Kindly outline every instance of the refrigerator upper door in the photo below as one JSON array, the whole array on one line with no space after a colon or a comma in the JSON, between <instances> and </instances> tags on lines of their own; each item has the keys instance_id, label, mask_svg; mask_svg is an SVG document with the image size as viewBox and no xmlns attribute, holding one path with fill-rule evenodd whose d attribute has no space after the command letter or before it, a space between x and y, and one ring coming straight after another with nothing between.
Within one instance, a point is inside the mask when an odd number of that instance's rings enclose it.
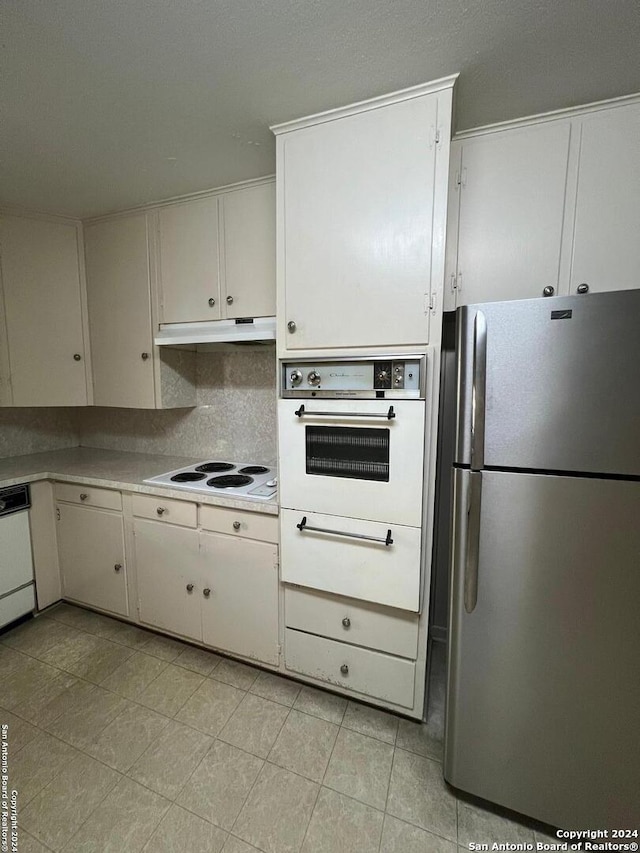
<instances>
[{"instance_id":1,"label":"refrigerator upper door","mask_svg":"<svg viewBox=\"0 0 640 853\"><path fill-rule=\"evenodd\" d=\"M640 482L505 472L456 470L454 486L454 547L444 776L453 786L560 828L640 826L640 740L637 733L640 716L640 620L637 615L640 592Z\"/></svg>"},{"instance_id":2,"label":"refrigerator upper door","mask_svg":"<svg viewBox=\"0 0 640 853\"><path fill-rule=\"evenodd\" d=\"M640 289L569 297L534 299L466 306L458 310L458 398L456 463L478 469L489 467L614 474L640 475Z\"/></svg>"}]
</instances>

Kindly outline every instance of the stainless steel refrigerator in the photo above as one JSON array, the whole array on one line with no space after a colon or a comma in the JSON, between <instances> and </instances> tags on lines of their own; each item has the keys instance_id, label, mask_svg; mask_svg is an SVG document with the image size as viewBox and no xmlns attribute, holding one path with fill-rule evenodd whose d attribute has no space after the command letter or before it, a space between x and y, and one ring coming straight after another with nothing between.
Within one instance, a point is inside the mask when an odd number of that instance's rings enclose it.
<instances>
[{"instance_id":1,"label":"stainless steel refrigerator","mask_svg":"<svg viewBox=\"0 0 640 853\"><path fill-rule=\"evenodd\" d=\"M466 306L458 310L457 347L458 394L454 480L449 656L444 776L457 788L560 828L640 827L640 294L639 290Z\"/></svg>"}]
</instances>

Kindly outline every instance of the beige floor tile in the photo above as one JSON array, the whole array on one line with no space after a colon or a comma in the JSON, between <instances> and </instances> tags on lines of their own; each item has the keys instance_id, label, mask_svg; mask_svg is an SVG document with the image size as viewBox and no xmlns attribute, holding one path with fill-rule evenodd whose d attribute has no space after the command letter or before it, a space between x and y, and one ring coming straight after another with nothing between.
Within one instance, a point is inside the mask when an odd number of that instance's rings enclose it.
<instances>
[{"instance_id":1,"label":"beige floor tile","mask_svg":"<svg viewBox=\"0 0 640 853\"><path fill-rule=\"evenodd\" d=\"M60 691L52 690L51 697L46 705L39 707L35 701L31 714L39 727L46 729L63 714L76 709L77 705L89 700L93 693L95 686L66 673L59 673L58 679L62 682L65 678L70 682L68 687ZM55 688L57 680L49 684ZM25 703L24 707L28 708L30 703Z\"/></svg>"},{"instance_id":2,"label":"beige floor tile","mask_svg":"<svg viewBox=\"0 0 640 853\"><path fill-rule=\"evenodd\" d=\"M149 641L151 632L142 629L137 626L106 617L102 617L96 621L95 632L97 635L117 643L128 646L137 650L142 648Z\"/></svg>"},{"instance_id":3,"label":"beige floor tile","mask_svg":"<svg viewBox=\"0 0 640 853\"><path fill-rule=\"evenodd\" d=\"M190 646L186 646L173 663L201 675L206 676L210 675L214 669L218 666L222 659L219 655L205 650Z\"/></svg>"},{"instance_id":4,"label":"beige floor tile","mask_svg":"<svg viewBox=\"0 0 640 853\"><path fill-rule=\"evenodd\" d=\"M308 686L303 686L294 704L294 708L338 725L342 722L347 705L347 700L335 694Z\"/></svg>"},{"instance_id":5,"label":"beige floor tile","mask_svg":"<svg viewBox=\"0 0 640 853\"><path fill-rule=\"evenodd\" d=\"M193 774L177 800L178 804L225 829L231 829L263 765L263 761L241 750L217 740Z\"/></svg>"},{"instance_id":6,"label":"beige floor tile","mask_svg":"<svg viewBox=\"0 0 640 853\"><path fill-rule=\"evenodd\" d=\"M171 800L176 798L193 772L213 743L213 738L177 721L170 721L159 737L143 753L128 773L131 778Z\"/></svg>"},{"instance_id":7,"label":"beige floor tile","mask_svg":"<svg viewBox=\"0 0 640 853\"><path fill-rule=\"evenodd\" d=\"M394 759L387 805L387 812L392 815L457 843L456 799L444 782L441 763L400 749L396 749Z\"/></svg>"},{"instance_id":8,"label":"beige floor tile","mask_svg":"<svg viewBox=\"0 0 640 853\"><path fill-rule=\"evenodd\" d=\"M258 850L253 846L232 835L229 835L221 853L254 853Z\"/></svg>"},{"instance_id":9,"label":"beige floor tile","mask_svg":"<svg viewBox=\"0 0 640 853\"><path fill-rule=\"evenodd\" d=\"M4 684L15 672L19 670L28 658L27 656L20 652L0 643L0 681ZM2 704L2 697L0 697L0 704Z\"/></svg>"},{"instance_id":10,"label":"beige floor tile","mask_svg":"<svg viewBox=\"0 0 640 853\"><path fill-rule=\"evenodd\" d=\"M144 848L144 853L206 853L220 853L227 838L227 833L195 815L173 804Z\"/></svg>"},{"instance_id":11,"label":"beige floor tile","mask_svg":"<svg viewBox=\"0 0 640 853\"><path fill-rule=\"evenodd\" d=\"M39 658L65 639L76 636L77 632L68 626L44 618L34 618L23 623L2 636L2 643L7 646L30 656Z\"/></svg>"},{"instance_id":12,"label":"beige floor tile","mask_svg":"<svg viewBox=\"0 0 640 853\"><path fill-rule=\"evenodd\" d=\"M185 648L184 644L172 638L152 633L149 639L141 648L145 653L160 658L169 662L174 661L182 652Z\"/></svg>"},{"instance_id":13,"label":"beige floor tile","mask_svg":"<svg viewBox=\"0 0 640 853\"><path fill-rule=\"evenodd\" d=\"M81 754L66 764L50 783L21 811L20 825L36 838L54 851L59 851L74 834L119 780L119 774L86 755ZM94 851L102 848L94 847Z\"/></svg>"},{"instance_id":14,"label":"beige floor tile","mask_svg":"<svg viewBox=\"0 0 640 853\"><path fill-rule=\"evenodd\" d=\"M286 720L268 757L269 761L317 782L322 782L339 729L337 725L292 709Z\"/></svg>"},{"instance_id":15,"label":"beige floor tile","mask_svg":"<svg viewBox=\"0 0 640 853\"><path fill-rule=\"evenodd\" d=\"M490 844L496 841L517 844L534 844L535 842L533 830L498 813L470 803L458 801L458 843L466 847L472 842L483 843L487 842Z\"/></svg>"},{"instance_id":16,"label":"beige floor tile","mask_svg":"<svg viewBox=\"0 0 640 853\"><path fill-rule=\"evenodd\" d=\"M27 700L14 708L15 713L33 724L43 728L49 723L53 721L59 713L57 710L58 704L54 701L77 683L78 679L68 673L60 672L56 677L46 683L32 696Z\"/></svg>"},{"instance_id":17,"label":"beige floor tile","mask_svg":"<svg viewBox=\"0 0 640 853\"><path fill-rule=\"evenodd\" d=\"M42 732L19 751L9 753L8 769L9 773L9 782L12 788L18 791L18 807L20 812L52 779L79 754L76 749L46 733Z\"/></svg>"},{"instance_id":18,"label":"beige floor tile","mask_svg":"<svg viewBox=\"0 0 640 853\"><path fill-rule=\"evenodd\" d=\"M254 786L233 827L233 834L268 853L297 853L300 849L316 801L319 788L317 784L267 762L262 769Z\"/></svg>"},{"instance_id":19,"label":"beige floor tile","mask_svg":"<svg viewBox=\"0 0 640 853\"><path fill-rule=\"evenodd\" d=\"M4 725L8 726L5 739L8 747L9 760L27 744L40 735L38 729L23 719L7 711L0 708L0 725Z\"/></svg>"},{"instance_id":20,"label":"beige floor tile","mask_svg":"<svg viewBox=\"0 0 640 853\"><path fill-rule=\"evenodd\" d=\"M165 715L170 717L174 716L203 682L204 677L183 668L170 664L138 695L136 701Z\"/></svg>"},{"instance_id":21,"label":"beige floor tile","mask_svg":"<svg viewBox=\"0 0 640 853\"><path fill-rule=\"evenodd\" d=\"M30 701L39 694L43 687L59 676L59 670L23 654L22 659L3 681L0 702L5 709L12 710L22 704Z\"/></svg>"},{"instance_id":22,"label":"beige floor tile","mask_svg":"<svg viewBox=\"0 0 640 853\"><path fill-rule=\"evenodd\" d=\"M170 807L169 801L128 778L122 778L119 782L94 811L86 822L73 837L64 849L66 853L133 853L142 849Z\"/></svg>"},{"instance_id":23,"label":"beige floor tile","mask_svg":"<svg viewBox=\"0 0 640 853\"><path fill-rule=\"evenodd\" d=\"M345 727L393 745L395 743L399 719L396 715L355 702L349 701L342 723Z\"/></svg>"},{"instance_id":24,"label":"beige floor tile","mask_svg":"<svg viewBox=\"0 0 640 853\"><path fill-rule=\"evenodd\" d=\"M46 848L38 841L25 831L19 828L18 833L18 848L21 853L49 853L48 849Z\"/></svg>"},{"instance_id":25,"label":"beige floor tile","mask_svg":"<svg viewBox=\"0 0 640 853\"><path fill-rule=\"evenodd\" d=\"M387 794L393 757L393 746L341 727L324 779L324 785L373 807L384 810Z\"/></svg>"},{"instance_id":26,"label":"beige floor tile","mask_svg":"<svg viewBox=\"0 0 640 853\"><path fill-rule=\"evenodd\" d=\"M60 702L65 701L66 697L81 686L89 688L80 699L70 704L68 709L47 726L47 731L79 749L86 749L119 714L129 706L129 701L119 696L94 685L85 685L81 682L60 697Z\"/></svg>"},{"instance_id":27,"label":"beige floor tile","mask_svg":"<svg viewBox=\"0 0 640 853\"><path fill-rule=\"evenodd\" d=\"M322 788L318 797L302 848L302 853L377 853L381 835L383 820L383 813L343 795L326 788Z\"/></svg>"},{"instance_id":28,"label":"beige floor tile","mask_svg":"<svg viewBox=\"0 0 640 853\"><path fill-rule=\"evenodd\" d=\"M130 699L136 699L141 692L168 666L167 662L141 652L136 652L126 660L101 683L103 687Z\"/></svg>"},{"instance_id":29,"label":"beige floor tile","mask_svg":"<svg viewBox=\"0 0 640 853\"><path fill-rule=\"evenodd\" d=\"M67 666L67 671L77 676L99 685L135 652L130 648L101 638L97 638L99 645L87 654Z\"/></svg>"},{"instance_id":30,"label":"beige floor tile","mask_svg":"<svg viewBox=\"0 0 640 853\"><path fill-rule=\"evenodd\" d=\"M176 715L176 719L214 737L219 733L241 701L245 693L227 684L215 681L211 679L206 679Z\"/></svg>"},{"instance_id":31,"label":"beige floor tile","mask_svg":"<svg viewBox=\"0 0 640 853\"><path fill-rule=\"evenodd\" d=\"M97 634L100 627L109 622L114 621L107 617L89 610L65 603L58 606L46 612L46 616L59 622L83 631L88 633Z\"/></svg>"},{"instance_id":32,"label":"beige floor tile","mask_svg":"<svg viewBox=\"0 0 640 853\"><path fill-rule=\"evenodd\" d=\"M253 684L259 675L260 670L240 662L222 658L211 674L211 677L217 680L231 685L239 689L248 690Z\"/></svg>"},{"instance_id":33,"label":"beige floor tile","mask_svg":"<svg viewBox=\"0 0 640 853\"><path fill-rule=\"evenodd\" d=\"M386 814L385 816L380 853L457 853L457 848L454 843L424 830Z\"/></svg>"},{"instance_id":34,"label":"beige floor tile","mask_svg":"<svg viewBox=\"0 0 640 853\"><path fill-rule=\"evenodd\" d=\"M132 703L109 724L93 742L85 749L89 754L121 773L125 773L143 753L161 734L170 721L165 717L149 709Z\"/></svg>"},{"instance_id":35,"label":"beige floor tile","mask_svg":"<svg viewBox=\"0 0 640 853\"><path fill-rule=\"evenodd\" d=\"M443 742L441 737L433 731L433 727L428 724L404 720L400 720L396 742L396 747L442 761L443 753Z\"/></svg>"},{"instance_id":36,"label":"beige floor tile","mask_svg":"<svg viewBox=\"0 0 640 853\"><path fill-rule=\"evenodd\" d=\"M258 677L250 689L250 692L268 700L276 702L289 707L293 706L302 686L298 683L274 674L266 672L262 672Z\"/></svg>"},{"instance_id":37,"label":"beige floor tile","mask_svg":"<svg viewBox=\"0 0 640 853\"><path fill-rule=\"evenodd\" d=\"M63 670L67 670L84 656L100 648L103 640L97 636L76 630L75 634L64 639L39 656L42 661Z\"/></svg>"},{"instance_id":38,"label":"beige floor tile","mask_svg":"<svg viewBox=\"0 0 640 853\"><path fill-rule=\"evenodd\" d=\"M239 747L262 758L266 758L278 735L289 712L288 708L284 706L251 694L247 694L219 734L220 739Z\"/></svg>"}]
</instances>

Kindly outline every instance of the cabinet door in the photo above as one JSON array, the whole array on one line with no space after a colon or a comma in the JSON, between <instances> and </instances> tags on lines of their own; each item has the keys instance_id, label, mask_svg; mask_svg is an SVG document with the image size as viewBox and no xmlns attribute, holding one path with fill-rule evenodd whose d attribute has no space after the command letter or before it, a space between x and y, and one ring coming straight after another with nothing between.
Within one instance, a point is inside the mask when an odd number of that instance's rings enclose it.
<instances>
[{"instance_id":1,"label":"cabinet door","mask_svg":"<svg viewBox=\"0 0 640 853\"><path fill-rule=\"evenodd\" d=\"M1 220L0 243L7 338L14 406L87 406L87 382L85 370L85 350L77 226L73 224L11 216L5 216Z\"/></svg>"},{"instance_id":2,"label":"cabinet door","mask_svg":"<svg viewBox=\"0 0 640 853\"><path fill-rule=\"evenodd\" d=\"M124 544L123 519L121 514L95 508L75 506L70 504L57 503L58 519L58 548L64 597L124 616L129 614L127 591Z\"/></svg>"},{"instance_id":3,"label":"cabinet door","mask_svg":"<svg viewBox=\"0 0 640 853\"><path fill-rule=\"evenodd\" d=\"M159 276L161 323L176 323L221 319L220 304L218 228L218 199L214 196L193 201L162 207L158 213L159 243Z\"/></svg>"},{"instance_id":4,"label":"cabinet door","mask_svg":"<svg viewBox=\"0 0 640 853\"><path fill-rule=\"evenodd\" d=\"M436 148L432 141L436 125L437 95L427 95L281 135L278 140L283 199L280 244L284 288L283 321L296 323L295 332L285 331L287 349L422 344L427 343Z\"/></svg>"},{"instance_id":5,"label":"cabinet door","mask_svg":"<svg viewBox=\"0 0 640 853\"><path fill-rule=\"evenodd\" d=\"M94 404L99 406L153 408L155 404L154 381L152 356L153 352L149 268L146 214L140 213L98 223L86 227L84 233L94 395Z\"/></svg>"},{"instance_id":6,"label":"cabinet door","mask_svg":"<svg viewBox=\"0 0 640 853\"><path fill-rule=\"evenodd\" d=\"M558 293L566 181L569 155L570 123L558 121L544 124L492 133L463 141L459 191L460 198L456 279L448 279L456 288L456 305L493 301L540 297L545 286L552 286Z\"/></svg>"},{"instance_id":7,"label":"cabinet door","mask_svg":"<svg viewBox=\"0 0 640 853\"><path fill-rule=\"evenodd\" d=\"M204 643L231 653L273 664L278 664L278 584L277 545L251 541L209 533L201 533L204 578L211 592L207 598L203 598L202 621Z\"/></svg>"},{"instance_id":8,"label":"cabinet door","mask_svg":"<svg viewBox=\"0 0 640 853\"><path fill-rule=\"evenodd\" d=\"M228 318L275 316L276 311L276 292L275 262L276 246L275 221L275 182L231 192L222 196L224 231L224 270L223 307Z\"/></svg>"},{"instance_id":9,"label":"cabinet door","mask_svg":"<svg viewBox=\"0 0 640 853\"><path fill-rule=\"evenodd\" d=\"M571 293L575 293L580 283L587 283L591 292L635 288L640 287L640 137L640 103L595 113L584 118L582 124L571 281Z\"/></svg>"},{"instance_id":10,"label":"cabinet door","mask_svg":"<svg viewBox=\"0 0 640 853\"><path fill-rule=\"evenodd\" d=\"M198 640L202 640L201 617L202 586L199 570L199 543L197 531L151 521L136 519L134 523L134 534L139 617L143 623ZM187 591L188 584L193 584L193 590Z\"/></svg>"}]
</instances>

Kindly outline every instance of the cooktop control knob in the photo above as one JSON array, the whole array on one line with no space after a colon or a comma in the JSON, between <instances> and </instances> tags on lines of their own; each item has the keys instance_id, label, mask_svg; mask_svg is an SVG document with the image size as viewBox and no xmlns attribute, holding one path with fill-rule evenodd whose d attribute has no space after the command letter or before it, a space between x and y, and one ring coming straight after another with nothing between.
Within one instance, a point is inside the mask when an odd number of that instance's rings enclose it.
<instances>
[{"instance_id":1,"label":"cooktop control knob","mask_svg":"<svg viewBox=\"0 0 640 853\"><path fill-rule=\"evenodd\" d=\"M321 376L317 371L313 370L309 372L307 379L309 384L313 386L319 385L321 381Z\"/></svg>"},{"instance_id":2,"label":"cooktop control knob","mask_svg":"<svg viewBox=\"0 0 640 853\"><path fill-rule=\"evenodd\" d=\"M388 374L387 370L380 370L377 375L377 379L380 384L383 384L387 382L389 378L389 374Z\"/></svg>"},{"instance_id":3,"label":"cooktop control knob","mask_svg":"<svg viewBox=\"0 0 640 853\"><path fill-rule=\"evenodd\" d=\"M291 385L295 386L299 385L303 377L302 372L298 369L296 369L291 372L289 377Z\"/></svg>"}]
</instances>

